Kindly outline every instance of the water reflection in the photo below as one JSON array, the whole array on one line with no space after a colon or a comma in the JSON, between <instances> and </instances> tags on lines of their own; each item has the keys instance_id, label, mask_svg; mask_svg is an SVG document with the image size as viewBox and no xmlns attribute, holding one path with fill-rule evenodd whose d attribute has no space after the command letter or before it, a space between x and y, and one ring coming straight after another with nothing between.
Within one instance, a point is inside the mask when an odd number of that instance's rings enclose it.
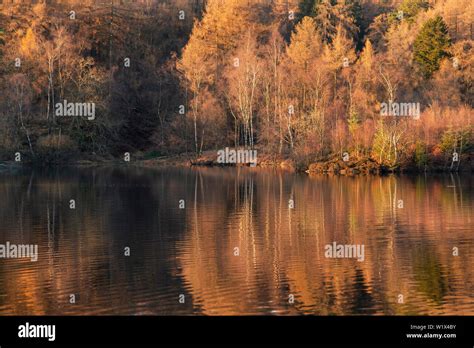
<instances>
[{"instance_id":1,"label":"water reflection","mask_svg":"<svg viewBox=\"0 0 474 348\"><path fill-rule=\"evenodd\" d=\"M0 314L201 314L212 315L271 314L364 315L403 314L474 314L474 230L473 223L474 193L473 178L456 176L376 177L314 177L248 168L143 169L131 168L68 169L0 174L0 243L39 244L39 259L35 264L25 259L0 259ZM334 243L365 245L365 261L360 263L355 259L327 259L324 254L324 245ZM123 254L126 246L132 251L128 258ZM70 199L75 199L76 209L70 209ZM70 294L76 295L76 303L70 304Z\"/></svg>"}]
</instances>

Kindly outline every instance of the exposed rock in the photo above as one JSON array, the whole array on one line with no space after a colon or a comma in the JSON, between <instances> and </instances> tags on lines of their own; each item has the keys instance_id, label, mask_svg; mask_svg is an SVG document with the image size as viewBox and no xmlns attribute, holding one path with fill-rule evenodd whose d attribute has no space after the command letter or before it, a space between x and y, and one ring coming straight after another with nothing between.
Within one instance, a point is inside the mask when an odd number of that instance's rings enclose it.
<instances>
[{"instance_id":1,"label":"exposed rock","mask_svg":"<svg viewBox=\"0 0 474 348\"><path fill-rule=\"evenodd\" d=\"M381 174L393 172L397 170L397 167L390 167L383 165L379 165L377 162L370 158L366 158L355 161L348 161L346 162L336 157L328 160L310 164L306 172L311 173L328 173L342 175L354 175Z\"/></svg>"}]
</instances>

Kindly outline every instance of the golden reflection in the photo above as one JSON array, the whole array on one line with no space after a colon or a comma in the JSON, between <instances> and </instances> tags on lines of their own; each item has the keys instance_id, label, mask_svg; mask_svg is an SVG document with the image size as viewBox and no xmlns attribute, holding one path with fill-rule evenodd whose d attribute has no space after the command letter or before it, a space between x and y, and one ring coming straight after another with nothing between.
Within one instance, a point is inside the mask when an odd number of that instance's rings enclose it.
<instances>
[{"instance_id":1,"label":"golden reflection","mask_svg":"<svg viewBox=\"0 0 474 348\"><path fill-rule=\"evenodd\" d=\"M39 245L39 259L35 264L24 260L0 260L0 314L204 314L208 315L285 314L349 315L354 314L428 314L459 315L474 314L473 293L474 248L472 179L454 176L426 177L364 177L308 176L255 169L205 169L131 170L105 169L46 174L3 175L0 180L0 242L35 243ZM353 259L327 259L324 254L324 245L334 243L365 245L364 262ZM123 256L123 246L130 246L132 251L130 259ZM69 302L69 294L76 294L78 301L73 307ZM186 304L178 304L178 294L186 294ZM69 209L69 199L76 199L76 210ZM178 209L179 199L185 199L186 209ZM459 256L453 256L453 248L458 248ZM403 303L398 302L399 295L403 295Z\"/></svg>"}]
</instances>

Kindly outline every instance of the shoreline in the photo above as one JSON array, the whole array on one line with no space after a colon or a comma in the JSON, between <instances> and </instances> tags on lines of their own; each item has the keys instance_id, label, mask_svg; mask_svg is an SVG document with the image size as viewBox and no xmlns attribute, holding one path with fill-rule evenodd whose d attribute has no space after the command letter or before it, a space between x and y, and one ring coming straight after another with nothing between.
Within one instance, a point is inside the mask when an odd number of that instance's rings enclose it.
<instances>
[{"instance_id":1,"label":"shoreline","mask_svg":"<svg viewBox=\"0 0 474 348\"><path fill-rule=\"evenodd\" d=\"M76 167L80 168L91 167L107 167L121 165L148 168L171 167L243 167L273 169L298 173L305 173L309 175L327 175L350 176L380 175L397 174L468 174L474 172L474 162L469 158L460 164L458 170L450 170L449 166L434 165L421 168L411 163L392 166L381 164L369 157L361 157L354 160L343 161L340 157L332 155L318 161L306 161L310 164L298 164L295 160L288 157L265 154L260 156L257 163L254 167L248 163L218 163L216 151L207 151L197 158L194 154L182 154L156 157L146 159L139 155L135 160L133 154L129 162L117 158L111 159L102 158L98 159L80 159L76 161L60 163L50 163L41 165L31 162L24 162L20 163L13 161L0 162L0 172L25 168L47 168Z\"/></svg>"}]
</instances>

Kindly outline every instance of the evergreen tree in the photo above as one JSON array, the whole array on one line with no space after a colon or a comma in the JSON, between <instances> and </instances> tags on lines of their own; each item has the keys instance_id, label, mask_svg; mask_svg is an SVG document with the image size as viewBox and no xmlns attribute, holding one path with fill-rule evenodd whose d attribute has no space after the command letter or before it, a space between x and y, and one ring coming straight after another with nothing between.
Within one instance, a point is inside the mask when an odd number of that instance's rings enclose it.
<instances>
[{"instance_id":1,"label":"evergreen tree","mask_svg":"<svg viewBox=\"0 0 474 348\"><path fill-rule=\"evenodd\" d=\"M403 18L409 20L415 17L420 11L424 11L428 9L429 7L429 3L425 0L406 0L400 5L399 10L404 12L403 13Z\"/></svg>"},{"instance_id":2,"label":"evergreen tree","mask_svg":"<svg viewBox=\"0 0 474 348\"><path fill-rule=\"evenodd\" d=\"M301 0L299 3L299 7L300 17L302 18L306 16L311 16L312 18L315 14L315 9L320 0Z\"/></svg>"},{"instance_id":3,"label":"evergreen tree","mask_svg":"<svg viewBox=\"0 0 474 348\"><path fill-rule=\"evenodd\" d=\"M360 29L359 24L361 20L360 7L359 1L339 0L340 1L330 0L315 0L313 10L310 15L315 18L318 29L324 41L331 43L337 32L337 28L340 24L353 40L358 41Z\"/></svg>"},{"instance_id":4,"label":"evergreen tree","mask_svg":"<svg viewBox=\"0 0 474 348\"><path fill-rule=\"evenodd\" d=\"M364 39L367 29L368 24L364 20L363 9L360 0L346 0L346 4L349 8L351 16L354 20L354 25L358 32L353 33L355 41L357 39L357 49L361 50L364 44Z\"/></svg>"},{"instance_id":5,"label":"evergreen tree","mask_svg":"<svg viewBox=\"0 0 474 348\"><path fill-rule=\"evenodd\" d=\"M323 38L327 42L331 42L336 35L337 19L335 9L332 4L330 0L324 0L315 6L315 18L317 26Z\"/></svg>"},{"instance_id":6,"label":"evergreen tree","mask_svg":"<svg viewBox=\"0 0 474 348\"><path fill-rule=\"evenodd\" d=\"M433 73L439 69L441 60L445 57L450 56L448 51L450 44L450 40L446 24L440 16L434 18L429 20L424 24L416 38L414 45L414 60L418 65L422 74L425 78L429 78Z\"/></svg>"},{"instance_id":7,"label":"evergreen tree","mask_svg":"<svg viewBox=\"0 0 474 348\"><path fill-rule=\"evenodd\" d=\"M363 10L361 4L359 0L346 0L344 4L348 7L351 14L357 26L360 27L362 24L363 14Z\"/></svg>"},{"instance_id":8,"label":"evergreen tree","mask_svg":"<svg viewBox=\"0 0 474 348\"><path fill-rule=\"evenodd\" d=\"M409 22L413 22L415 17L417 16L420 11L425 11L429 8L429 4L427 0L404 0L399 6L396 11L392 12L389 17L390 24L401 20L405 20ZM402 15L402 17L399 16Z\"/></svg>"}]
</instances>

